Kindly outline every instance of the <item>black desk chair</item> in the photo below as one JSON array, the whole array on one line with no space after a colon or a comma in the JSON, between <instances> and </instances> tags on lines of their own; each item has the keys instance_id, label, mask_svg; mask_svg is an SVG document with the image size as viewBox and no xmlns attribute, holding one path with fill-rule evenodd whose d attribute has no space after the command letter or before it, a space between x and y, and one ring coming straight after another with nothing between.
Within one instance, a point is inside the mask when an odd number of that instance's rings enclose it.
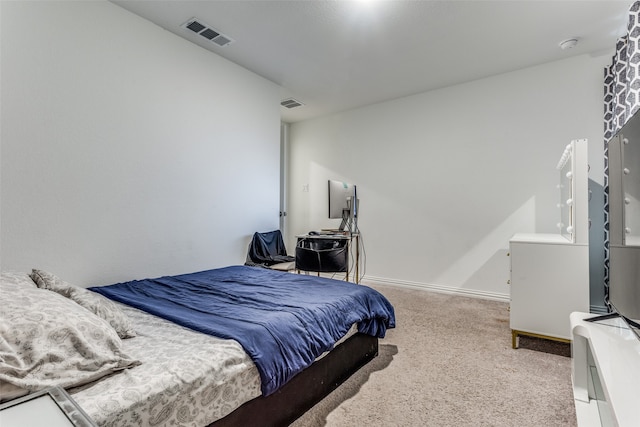
<instances>
[{"instance_id":1,"label":"black desk chair","mask_svg":"<svg viewBox=\"0 0 640 427\"><path fill-rule=\"evenodd\" d=\"M295 255L295 268L298 270L322 273L334 273L343 272L348 273L349 268L349 252L348 239L338 239L331 236L324 236L320 235L299 238L297 243Z\"/></svg>"},{"instance_id":2,"label":"black desk chair","mask_svg":"<svg viewBox=\"0 0 640 427\"><path fill-rule=\"evenodd\" d=\"M281 271L292 271L295 267L295 257L287 255L285 244L280 229L263 233L255 232L249 246L245 265L252 266L258 266Z\"/></svg>"}]
</instances>

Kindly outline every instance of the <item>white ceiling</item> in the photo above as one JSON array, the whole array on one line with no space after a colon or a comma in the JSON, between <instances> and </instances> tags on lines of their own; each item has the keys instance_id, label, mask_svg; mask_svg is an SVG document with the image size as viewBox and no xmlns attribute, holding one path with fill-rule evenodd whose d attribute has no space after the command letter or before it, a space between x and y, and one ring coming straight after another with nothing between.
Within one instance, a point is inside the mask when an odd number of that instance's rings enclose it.
<instances>
[{"instance_id":1,"label":"white ceiling","mask_svg":"<svg viewBox=\"0 0 640 427\"><path fill-rule=\"evenodd\" d=\"M282 1L260 0L211 1L169 0L111 0L116 4L154 23L266 78L282 87L281 99L293 97L306 105L290 110L281 107L283 121L293 122L465 82L585 53L600 55L612 52L617 38L624 34L631 0L472 0L468 1L402 0L294 0ZM233 39L234 43L221 48L181 26L193 16ZM559 49L558 43L573 36L579 38L578 46L568 50Z\"/></svg>"}]
</instances>

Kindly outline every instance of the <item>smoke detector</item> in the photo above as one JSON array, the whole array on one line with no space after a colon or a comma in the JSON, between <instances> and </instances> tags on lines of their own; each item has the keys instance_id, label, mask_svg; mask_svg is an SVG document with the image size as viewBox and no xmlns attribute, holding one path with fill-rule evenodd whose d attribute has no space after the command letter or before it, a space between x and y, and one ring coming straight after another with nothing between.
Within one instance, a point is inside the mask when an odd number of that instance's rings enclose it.
<instances>
[{"instance_id":1,"label":"smoke detector","mask_svg":"<svg viewBox=\"0 0 640 427\"><path fill-rule=\"evenodd\" d=\"M567 50L572 48L576 46L578 43L578 38L570 38L559 43L559 47L563 50Z\"/></svg>"}]
</instances>

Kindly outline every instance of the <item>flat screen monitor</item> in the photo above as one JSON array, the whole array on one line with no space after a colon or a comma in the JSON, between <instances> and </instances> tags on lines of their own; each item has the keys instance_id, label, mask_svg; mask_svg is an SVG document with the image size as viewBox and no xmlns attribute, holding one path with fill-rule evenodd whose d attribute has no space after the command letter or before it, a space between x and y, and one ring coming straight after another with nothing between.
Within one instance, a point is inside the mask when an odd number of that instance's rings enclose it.
<instances>
[{"instance_id":1,"label":"flat screen monitor","mask_svg":"<svg viewBox=\"0 0 640 427\"><path fill-rule=\"evenodd\" d=\"M640 115L635 114L608 145L609 163L609 235L610 239L609 254L609 302L615 313L627 321L631 330L640 338Z\"/></svg>"},{"instance_id":2,"label":"flat screen monitor","mask_svg":"<svg viewBox=\"0 0 640 427\"><path fill-rule=\"evenodd\" d=\"M329 218L342 219L340 230L344 230L347 226L351 231L355 231L355 218L357 218L357 210L358 206L357 197L356 185L346 183L341 181L333 180L328 180L328 214Z\"/></svg>"}]
</instances>

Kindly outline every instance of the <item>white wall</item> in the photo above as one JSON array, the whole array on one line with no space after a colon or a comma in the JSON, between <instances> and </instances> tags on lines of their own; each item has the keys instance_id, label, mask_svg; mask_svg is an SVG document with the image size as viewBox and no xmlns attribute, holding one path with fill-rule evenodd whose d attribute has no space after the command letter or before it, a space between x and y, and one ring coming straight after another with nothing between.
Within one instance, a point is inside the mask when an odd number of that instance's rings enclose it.
<instances>
[{"instance_id":1,"label":"white wall","mask_svg":"<svg viewBox=\"0 0 640 427\"><path fill-rule=\"evenodd\" d=\"M3 270L46 269L80 285L108 284L120 280L189 272L243 262L251 233L278 227L280 117L278 88L273 84L106 1L78 2L44 2L1 2L2 36L1 256Z\"/></svg>"},{"instance_id":2,"label":"white wall","mask_svg":"<svg viewBox=\"0 0 640 427\"><path fill-rule=\"evenodd\" d=\"M327 220L327 179L337 179L357 184L360 201L360 225L366 248L366 280L382 282L389 281L502 299L508 298L509 259L506 255L509 238L516 232L556 233L559 219L556 165L567 143L573 139L588 138L592 180L602 184L603 166L602 96L603 68L611 56L594 57L585 55L510 73L378 104L318 119L292 124L290 131L290 166L288 246L296 244L293 236L311 230L338 225L336 220ZM302 190L308 184L309 192Z\"/></svg>"}]
</instances>

